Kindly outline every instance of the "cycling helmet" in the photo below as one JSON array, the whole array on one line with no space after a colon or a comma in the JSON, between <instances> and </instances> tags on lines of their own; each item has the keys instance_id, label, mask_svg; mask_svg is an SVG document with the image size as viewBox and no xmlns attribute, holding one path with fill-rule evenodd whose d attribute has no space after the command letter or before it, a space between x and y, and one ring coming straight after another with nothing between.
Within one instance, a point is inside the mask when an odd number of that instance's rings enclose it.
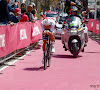
<instances>
[{"instance_id":1,"label":"cycling helmet","mask_svg":"<svg viewBox=\"0 0 100 90\"><path fill-rule=\"evenodd\" d=\"M44 19L43 23L44 27L46 30L50 29L51 25L51 23L49 19Z\"/></svg>"},{"instance_id":2,"label":"cycling helmet","mask_svg":"<svg viewBox=\"0 0 100 90\"><path fill-rule=\"evenodd\" d=\"M76 6L72 6L70 10L70 14L73 15L78 15L78 8Z\"/></svg>"}]
</instances>

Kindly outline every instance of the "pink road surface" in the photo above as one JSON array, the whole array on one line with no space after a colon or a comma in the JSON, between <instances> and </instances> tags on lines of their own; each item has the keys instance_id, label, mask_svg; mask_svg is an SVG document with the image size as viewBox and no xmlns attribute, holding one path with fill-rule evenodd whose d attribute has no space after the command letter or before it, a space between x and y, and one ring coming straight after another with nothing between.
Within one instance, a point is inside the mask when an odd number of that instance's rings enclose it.
<instances>
[{"instance_id":1,"label":"pink road surface","mask_svg":"<svg viewBox=\"0 0 100 90\"><path fill-rule=\"evenodd\" d=\"M83 54L82 52L80 53L78 58L75 59L68 51L66 53L62 47L62 45L61 40L56 40L55 46L56 50L56 51L52 57L51 67L44 71L43 68L43 66L41 62L43 56L42 49L35 50L35 52L31 52L30 55L32 56L26 56L25 55L24 60L20 60L15 63L16 66L10 66L2 71L0 73L4 73L2 74L0 74L0 90L100 90L100 87L96 88L94 88L90 85L100 85L100 45L96 42L90 39L89 40L88 45L85 49L85 51Z\"/></svg>"}]
</instances>

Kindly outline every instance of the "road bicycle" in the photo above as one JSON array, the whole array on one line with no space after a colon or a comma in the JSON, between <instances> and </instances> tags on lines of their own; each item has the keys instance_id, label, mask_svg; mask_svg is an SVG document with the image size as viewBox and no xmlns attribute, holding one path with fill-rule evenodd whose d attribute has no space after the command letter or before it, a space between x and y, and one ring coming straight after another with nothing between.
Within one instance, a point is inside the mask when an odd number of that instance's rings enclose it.
<instances>
[{"instance_id":1,"label":"road bicycle","mask_svg":"<svg viewBox=\"0 0 100 90\"><path fill-rule=\"evenodd\" d=\"M45 48L44 57L44 70L48 69L47 68L47 64L48 62L48 67L50 67L51 61L51 54L52 56L51 49L51 45L50 36L49 35L45 35L45 39L42 40L46 40Z\"/></svg>"}]
</instances>

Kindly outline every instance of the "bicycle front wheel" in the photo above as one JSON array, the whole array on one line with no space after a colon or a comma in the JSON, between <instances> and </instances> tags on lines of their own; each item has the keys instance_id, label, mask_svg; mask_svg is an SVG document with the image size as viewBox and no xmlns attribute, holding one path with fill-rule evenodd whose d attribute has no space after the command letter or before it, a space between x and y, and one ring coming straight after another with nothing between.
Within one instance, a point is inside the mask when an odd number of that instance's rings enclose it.
<instances>
[{"instance_id":1,"label":"bicycle front wheel","mask_svg":"<svg viewBox=\"0 0 100 90\"><path fill-rule=\"evenodd\" d=\"M47 66L48 53L48 46L47 42L45 46L44 59L44 70L46 70Z\"/></svg>"}]
</instances>

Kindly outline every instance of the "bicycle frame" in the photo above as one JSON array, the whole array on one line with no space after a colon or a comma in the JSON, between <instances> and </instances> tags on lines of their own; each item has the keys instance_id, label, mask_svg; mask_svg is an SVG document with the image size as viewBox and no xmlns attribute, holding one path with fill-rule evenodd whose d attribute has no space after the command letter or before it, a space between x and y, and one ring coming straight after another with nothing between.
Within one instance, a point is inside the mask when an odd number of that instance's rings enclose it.
<instances>
[{"instance_id":1,"label":"bicycle frame","mask_svg":"<svg viewBox=\"0 0 100 90\"><path fill-rule=\"evenodd\" d=\"M51 52L50 49L51 51L51 45L50 36L48 35L44 36L47 38L42 40L47 40L45 46L44 61L44 71L47 67L47 60L48 62L48 68L50 65Z\"/></svg>"}]
</instances>

